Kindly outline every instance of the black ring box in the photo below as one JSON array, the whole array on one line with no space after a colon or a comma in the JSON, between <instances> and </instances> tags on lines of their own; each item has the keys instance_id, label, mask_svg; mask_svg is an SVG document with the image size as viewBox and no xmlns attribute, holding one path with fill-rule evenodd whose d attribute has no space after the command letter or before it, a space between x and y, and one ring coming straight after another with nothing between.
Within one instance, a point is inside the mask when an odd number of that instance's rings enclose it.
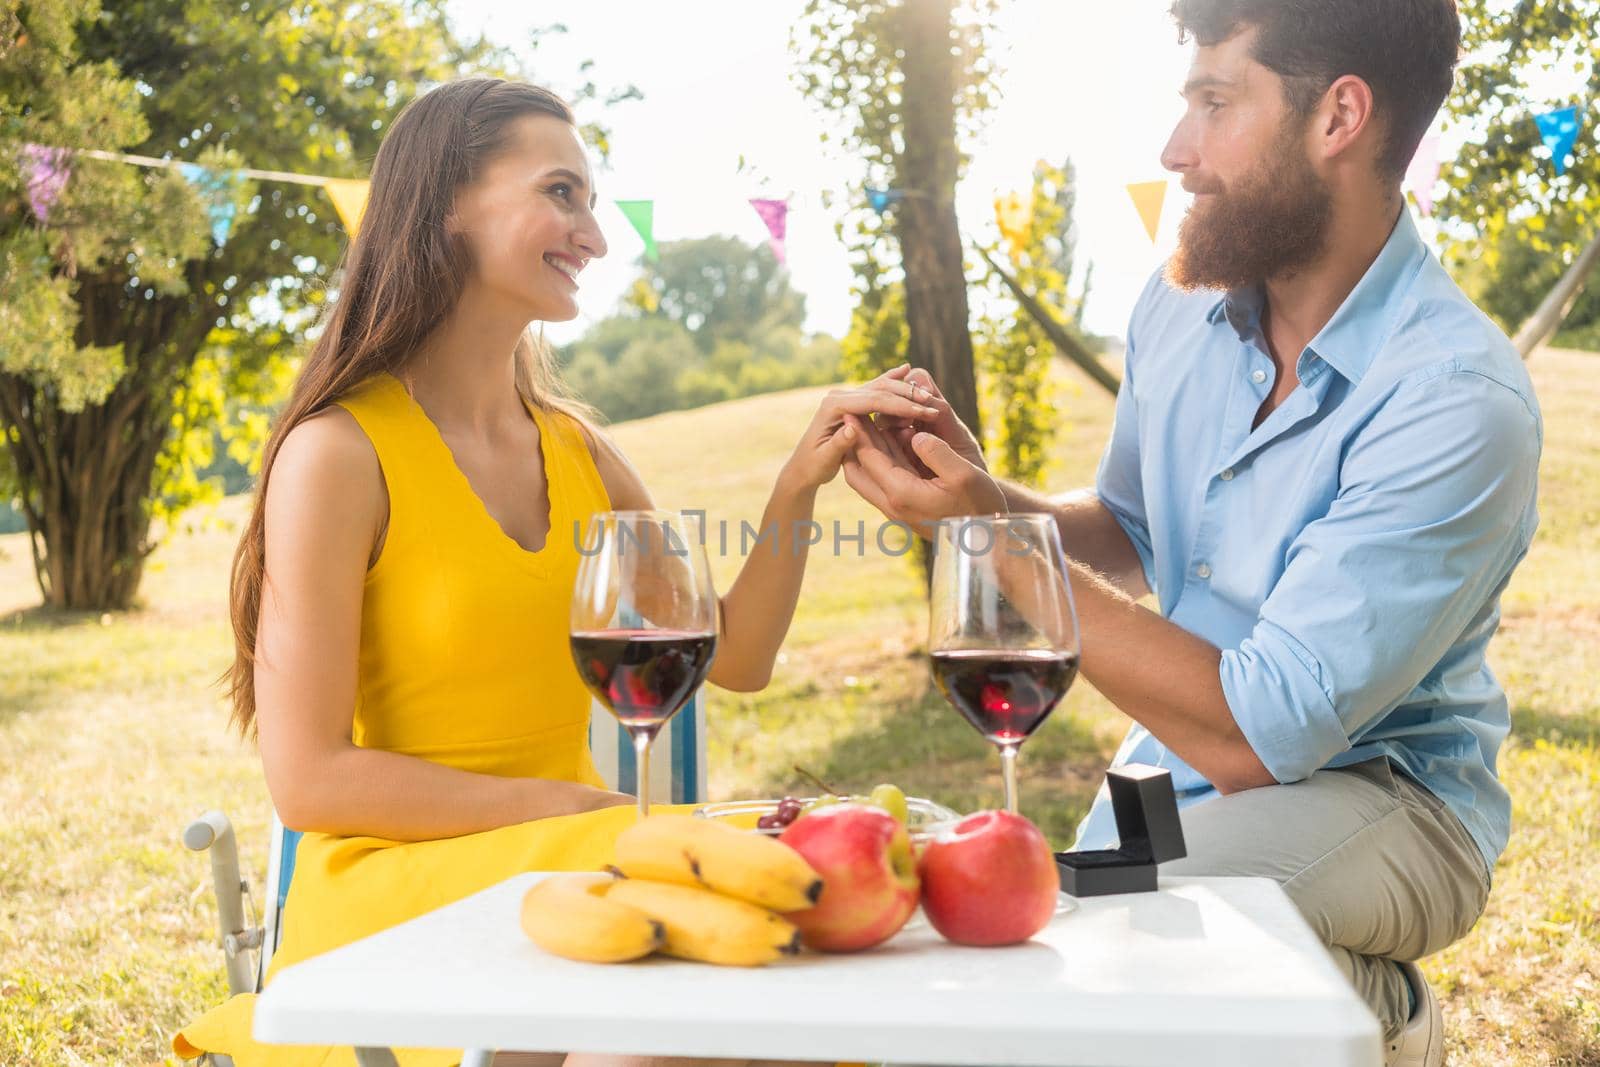
<instances>
[{"instance_id":1,"label":"black ring box","mask_svg":"<svg viewBox=\"0 0 1600 1067\"><path fill-rule=\"evenodd\" d=\"M1107 771L1106 779L1120 842L1116 849L1055 852L1061 889L1075 897L1154 891L1157 887L1157 864L1184 857L1187 852L1170 771L1142 764L1130 764Z\"/></svg>"}]
</instances>

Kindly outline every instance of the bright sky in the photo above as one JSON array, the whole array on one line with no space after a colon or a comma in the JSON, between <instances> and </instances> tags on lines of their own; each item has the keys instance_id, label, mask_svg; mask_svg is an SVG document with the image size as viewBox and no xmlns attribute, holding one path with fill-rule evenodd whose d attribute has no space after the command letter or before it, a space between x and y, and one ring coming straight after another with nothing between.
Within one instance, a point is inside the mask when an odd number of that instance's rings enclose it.
<instances>
[{"instance_id":1,"label":"bright sky","mask_svg":"<svg viewBox=\"0 0 1600 1067\"><path fill-rule=\"evenodd\" d=\"M578 321L549 328L551 339L565 343L611 311L637 271L642 244L612 199L654 199L658 241L723 233L763 242L767 231L747 202L750 197L790 197L788 262L793 284L806 295L807 328L842 335L851 307L849 263L819 194L844 191L860 178L856 165L818 143L825 121L793 86L788 36L805 0L590 0L556 9L519 0L449 0L458 29L525 51L533 28L560 19L570 32L545 37L532 66L558 91L580 84L577 64L593 59L592 77L604 88L634 83L645 98L582 116L601 119L612 130L613 154L599 176L600 216L612 253L585 269ZM1151 244L1126 189L1126 184L1170 178L1159 165L1160 152L1183 107L1178 95L1192 47L1178 44L1165 0L1005 0L989 47L1002 66L1002 100L971 150L974 156L958 192L958 215L966 231L992 238L995 193L1027 188L1034 161L1072 159L1077 168L1078 286L1085 261L1097 265L1084 323L1093 332L1120 336L1143 283L1172 248L1188 198L1171 179L1157 241ZM1529 72L1528 116L1570 100L1578 85L1565 61L1547 73ZM1441 116L1441 159L1451 160L1470 130L1448 127Z\"/></svg>"},{"instance_id":2,"label":"bright sky","mask_svg":"<svg viewBox=\"0 0 1600 1067\"><path fill-rule=\"evenodd\" d=\"M595 0L534 14L522 0L451 0L452 15L463 32L483 30L500 43L521 47L534 27L560 17L570 32L544 38L534 67L556 89L576 84L575 64L590 58L600 85L636 84L645 97L596 114L613 130L610 167L599 174L600 216L612 253L585 270L579 321L549 330L552 340L564 342L610 311L634 274L642 244L611 199L654 199L657 240L728 233L756 243L767 231L746 200L758 196L791 196L788 247L793 284L807 295L807 328L841 335L849 323L851 273L818 194L847 187L859 174L851 161L825 151L817 138L825 122L793 85L788 36L804 0L677 0L671 3ZM1158 157L1182 106L1178 93L1190 58L1166 13L1171 0L1006 0L990 47L1003 66L1003 100L984 129L958 196L958 215L968 231L992 235L995 192L1027 188L1034 160L1073 158L1078 178L1079 271L1088 258L1097 265L1085 325L1094 332L1121 335L1142 284L1171 248L1187 197L1171 182L1157 242L1152 246L1124 186L1166 177Z\"/></svg>"}]
</instances>

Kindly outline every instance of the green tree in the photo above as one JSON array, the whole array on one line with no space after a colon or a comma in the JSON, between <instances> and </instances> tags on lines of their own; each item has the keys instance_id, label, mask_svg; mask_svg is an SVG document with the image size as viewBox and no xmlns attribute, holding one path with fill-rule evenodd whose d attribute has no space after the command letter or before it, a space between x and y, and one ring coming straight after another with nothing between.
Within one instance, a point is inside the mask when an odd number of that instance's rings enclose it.
<instances>
[{"instance_id":1,"label":"green tree","mask_svg":"<svg viewBox=\"0 0 1600 1067\"><path fill-rule=\"evenodd\" d=\"M564 377L577 394L617 422L682 407L676 385L680 372L703 358L689 332L681 324L662 318L642 319L627 317L616 317L599 322L586 337L568 348L564 356Z\"/></svg>"},{"instance_id":2,"label":"green tree","mask_svg":"<svg viewBox=\"0 0 1600 1067\"><path fill-rule=\"evenodd\" d=\"M856 305L852 310L850 326L842 343L842 364L845 375L854 380L867 380L902 362L907 349L908 337L903 284L899 280L878 286L858 288Z\"/></svg>"},{"instance_id":3,"label":"green tree","mask_svg":"<svg viewBox=\"0 0 1600 1067\"><path fill-rule=\"evenodd\" d=\"M1020 308L1000 280L990 276L991 308L980 321L977 359L985 428L985 450L998 474L1035 486L1043 479L1057 427L1057 410L1049 370L1056 348L1037 321ZM1040 160L1033 169L1028 227L1010 257L1014 279L1061 323L1075 323L1079 317L1079 302L1068 293L1076 242L1073 215L1075 199L1074 171L1070 161L1059 167Z\"/></svg>"},{"instance_id":4,"label":"green tree","mask_svg":"<svg viewBox=\"0 0 1600 1067\"><path fill-rule=\"evenodd\" d=\"M1600 234L1600 146L1590 103L1600 87L1600 0L1462 0L1464 62L1446 110L1452 122L1465 128L1468 140L1444 176L1450 190L1439 204L1446 258L1466 289L1508 329L1514 331L1541 300L1574 257ZM1583 120L1570 168L1558 176L1533 119L1535 113L1576 104ZM1566 323L1568 335L1593 333L1600 318L1591 278L1590 295L1577 299ZM1569 85L1568 96L1532 98L1529 85Z\"/></svg>"},{"instance_id":5,"label":"green tree","mask_svg":"<svg viewBox=\"0 0 1600 1067\"><path fill-rule=\"evenodd\" d=\"M1508 334L1514 334L1563 275L1577 249L1596 237L1593 226L1586 235L1573 221L1571 212L1557 207L1550 216L1532 215L1512 224L1496 228L1495 240L1474 245L1469 257L1462 248L1453 256L1452 271L1458 282ZM1560 346L1582 348L1600 348L1600 286L1590 284L1574 301L1553 341Z\"/></svg>"},{"instance_id":6,"label":"green tree","mask_svg":"<svg viewBox=\"0 0 1600 1067\"><path fill-rule=\"evenodd\" d=\"M432 84L468 72L507 72L509 55L452 33L442 0L376 0L356 5L315 0L8 0L0 25L0 326L0 497L17 500L28 524L38 579L49 605L116 609L131 605L161 520L218 491L200 477L220 442L237 460L254 462L270 408L292 374L292 359L314 322L346 239L330 203L317 187L276 182L238 183L231 192L239 210L225 247L212 243L202 198L178 173L76 156L66 188L43 223L29 209L18 151L25 144L120 150L153 157L332 176L360 176L397 109ZM591 82L578 95L599 95Z\"/></svg>"},{"instance_id":7,"label":"green tree","mask_svg":"<svg viewBox=\"0 0 1600 1067\"><path fill-rule=\"evenodd\" d=\"M962 419L977 428L979 416L963 252L953 194L965 160L958 143L995 103L994 68L982 42L996 8L996 0L974 0L958 5L952 0L810 0L790 42L799 59L796 82L816 106L837 120L837 128L827 135L863 161L862 186L900 190L904 197L881 217L869 207L863 190L851 196L837 230L855 254L859 307L844 345L852 373L875 371L904 357L932 373ZM903 328L895 321L903 307Z\"/></svg>"},{"instance_id":8,"label":"green tree","mask_svg":"<svg viewBox=\"0 0 1600 1067\"><path fill-rule=\"evenodd\" d=\"M839 344L832 337L803 335L804 301L766 246L751 246L733 237L717 236L661 244L659 261L644 263L617 313L598 322L562 353L567 381L610 419L618 421L757 394L836 381L840 371Z\"/></svg>"},{"instance_id":9,"label":"green tree","mask_svg":"<svg viewBox=\"0 0 1600 1067\"><path fill-rule=\"evenodd\" d=\"M612 421L621 421L769 392L830 383L839 379L839 342L823 334L807 338L795 326L778 327L747 340L722 340L708 353L702 352L686 328L668 319L616 316L603 320L563 352L564 375L568 384Z\"/></svg>"},{"instance_id":10,"label":"green tree","mask_svg":"<svg viewBox=\"0 0 1600 1067\"><path fill-rule=\"evenodd\" d=\"M197 479L226 397L258 395L322 298L317 281L335 263L344 238L333 212L314 187L240 183L233 192L240 211L225 248L213 245L202 198L177 172L76 157L64 192L42 225L27 207L17 149L24 143L122 150L225 168L240 165L348 176L372 153L393 110L427 78L445 78L468 53L449 36L440 13L424 5L377 4L353 8L269 2L248 8L238 4L67 0L22 5L13 11L18 32L0 59L0 251L6 293L0 360L0 420L8 437L11 486L29 523L39 581L48 603L60 607L126 607L132 602L151 543L151 519L179 511L204 493ZM273 305L271 316L250 313L260 303Z\"/></svg>"},{"instance_id":11,"label":"green tree","mask_svg":"<svg viewBox=\"0 0 1600 1067\"><path fill-rule=\"evenodd\" d=\"M766 246L753 247L735 237L716 235L704 238L666 242L658 246L659 259L644 264L641 275L625 299L629 307L640 314L661 316L685 326L703 352L711 352L720 342L749 341L779 327L799 328L804 318L804 296L791 287L789 276Z\"/></svg>"}]
</instances>

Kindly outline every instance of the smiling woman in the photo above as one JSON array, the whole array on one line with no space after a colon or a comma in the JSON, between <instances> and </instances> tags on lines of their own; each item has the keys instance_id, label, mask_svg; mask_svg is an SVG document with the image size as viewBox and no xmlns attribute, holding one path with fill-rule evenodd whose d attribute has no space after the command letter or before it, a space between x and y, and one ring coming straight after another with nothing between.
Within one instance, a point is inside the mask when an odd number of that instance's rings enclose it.
<instances>
[{"instance_id":1,"label":"smiling woman","mask_svg":"<svg viewBox=\"0 0 1600 1067\"><path fill-rule=\"evenodd\" d=\"M596 198L591 185L587 156L576 128L555 116L528 116L508 127L504 150L485 165L482 178L458 196L450 223L457 233L467 236L474 250L473 281L488 294L528 309L538 321L564 321L577 315L578 275L591 259L605 256L607 248L593 215Z\"/></svg>"},{"instance_id":2,"label":"smiling woman","mask_svg":"<svg viewBox=\"0 0 1600 1067\"><path fill-rule=\"evenodd\" d=\"M632 798L607 790L587 750L590 699L571 658L568 615L580 556L573 535L598 511L654 509L652 497L624 456L558 382L550 355L529 336L529 324L572 319L584 264L605 254L588 157L567 105L548 91L511 82L476 78L443 86L412 103L396 120L376 156L364 225L347 253L337 300L267 445L259 494L234 564L231 601L237 655L230 676L236 726L258 737L267 786L284 824L303 831L273 971L405 920L527 870L595 870L609 862L616 833L633 820ZM774 552L753 554L720 604L727 623L708 677L728 690L765 687L798 600L816 491L835 476L852 439L846 416L929 417L903 367L864 387L830 392L779 473L762 524L776 533ZM241 995L188 1026L173 1042L180 1055L223 1051L239 1066L308 1063L307 1049L261 1047L249 1038L254 998ZM403 1064L449 1064L455 1054L411 1050ZM349 1050L323 1050L309 1062L351 1062Z\"/></svg>"}]
</instances>

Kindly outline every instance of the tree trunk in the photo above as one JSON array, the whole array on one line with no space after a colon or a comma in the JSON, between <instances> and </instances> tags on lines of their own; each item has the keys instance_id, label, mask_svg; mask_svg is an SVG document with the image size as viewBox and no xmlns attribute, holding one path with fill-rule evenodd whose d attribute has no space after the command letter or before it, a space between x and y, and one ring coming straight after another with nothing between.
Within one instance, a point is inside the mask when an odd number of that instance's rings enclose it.
<instances>
[{"instance_id":1,"label":"tree trunk","mask_svg":"<svg viewBox=\"0 0 1600 1067\"><path fill-rule=\"evenodd\" d=\"M12 427L17 439L8 443L19 485L39 585L47 606L71 610L126 610L134 605L145 560L155 546L149 541L151 499L157 462L171 433L174 399L189 372L214 319L217 306L204 293L203 267L190 271L191 294L143 301L126 293L121 279L83 275L77 295L81 314L77 340L80 345L123 343L126 373L103 402L72 413L59 408L55 394L20 376L0 372L0 427Z\"/></svg>"},{"instance_id":2,"label":"tree trunk","mask_svg":"<svg viewBox=\"0 0 1600 1067\"><path fill-rule=\"evenodd\" d=\"M0 375L0 419L16 428L21 439L11 449L20 482L39 584L47 605L62 609L120 610L132 606L150 546L148 500L156 463L170 426L170 403L157 405L120 385L103 404L74 413L62 412L32 384L12 375Z\"/></svg>"},{"instance_id":3,"label":"tree trunk","mask_svg":"<svg viewBox=\"0 0 1600 1067\"><path fill-rule=\"evenodd\" d=\"M966 283L955 203L959 161L956 145L956 57L953 53L952 0L906 0L902 9L903 73L901 99L903 140L896 162L899 185L910 191L896 209L896 227L903 261L910 364L929 370L958 416L981 438Z\"/></svg>"},{"instance_id":4,"label":"tree trunk","mask_svg":"<svg viewBox=\"0 0 1600 1067\"><path fill-rule=\"evenodd\" d=\"M1513 343L1525 360L1534 349L1557 331L1583 290L1590 275L1600 263L1600 231L1587 245L1530 317L1518 330Z\"/></svg>"}]
</instances>

